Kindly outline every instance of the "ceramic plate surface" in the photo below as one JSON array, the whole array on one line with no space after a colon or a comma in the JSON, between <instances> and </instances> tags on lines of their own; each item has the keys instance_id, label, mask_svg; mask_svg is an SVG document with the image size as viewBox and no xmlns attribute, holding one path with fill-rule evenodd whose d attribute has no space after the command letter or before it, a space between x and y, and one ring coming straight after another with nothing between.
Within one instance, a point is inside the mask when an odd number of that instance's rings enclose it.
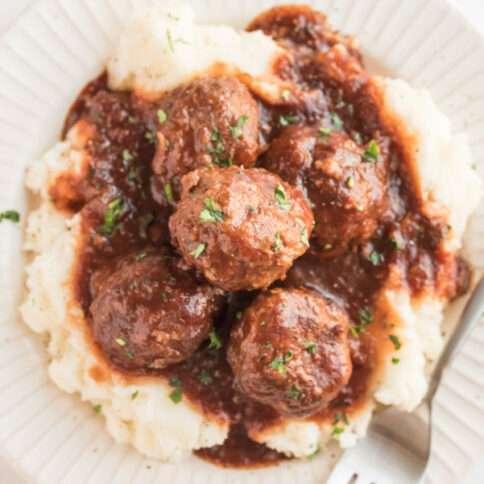
<instances>
[{"instance_id":1,"label":"ceramic plate surface","mask_svg":"<svg viewBox=\"0 0 484 484\"><path fill-rule=\"evenodd\" d=\"M89 405L81 404L78 398L61 393L47 379L46 358L41 341L26 330L20 322L18 308L23 292L22 228L5 223L0 226L0 451L26 479L36 484L126 484L131 483L226 484L310 484L323 482L331 464L331 454L315 459L258 471L221 470L193 458L176 465L169 465L143 458L130 448L115 444L104 429L101 418L95 416ZM28 204L23 181L26 165L56 141L67 109L82 86L100 72L123 25L134 13L149 6L153 0L42 0L26 13L0 42L0 210L15 208L21 210L24 222ZM480 175L484 175L484 45L481 38L449 3L443 0L307 0L306 2L326 12L336 27L358 38L370 64L382 72L406 79L416 86L429 88L440 108L451 118L455 130L467 130ZM438 484L461 482L476 460L484 454L484 324L481 324L446 377L435 403L434 451L426 482ZM277 2L270 0L192 0L200 21L225 22L242 27L256 14ZM484 211L482 205L469 230L467 251L475 268L484 267ZM459 307L453 306L448 322L458 313Z\"/></svg>"}]
</instances>

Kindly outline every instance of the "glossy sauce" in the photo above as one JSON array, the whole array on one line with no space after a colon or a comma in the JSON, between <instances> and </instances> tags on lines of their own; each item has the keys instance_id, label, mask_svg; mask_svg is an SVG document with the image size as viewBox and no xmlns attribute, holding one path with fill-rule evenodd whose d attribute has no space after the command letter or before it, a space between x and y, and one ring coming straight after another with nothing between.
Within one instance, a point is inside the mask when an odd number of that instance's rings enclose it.
<instances>
[{"instance_id":1,"label":"glossy sauce","mask_svg":"<svg viewBox=\"0 0 484 484\"><path fill-rule=\"evenodd\" d=\"M378 291L387 277L389 265L396 263L405 270L411 287L416 293L434 284L441 262L436 247L448 228L420 215L405 173L408 164L398 143L380 122L378 105L372 93L371 82L364 71L355 83L335 85L324 83L311 71L317 68L310 61L314 42L308 40L308 49L292 45L295 62L289 65L286 60L276 67L281 78L295 82L305 95L282 106L274 106L258 98L261 115L261 139L268 144L281 130L280 117L294 116L294 124L310 124L329 119L335 112L342 119L347 133L360 143L368 142L377 131L389 144L389 204L381 225L375 235L364 247L353 250L335 258L321 259L311 250L294 264L284 284L292 286L306 286L334 299L346 307L356 325L361 308L372 306ZM144 251L147 247L164 247L168 245L167 221L172 209L171 204L155 202L152 192L151 162L154 156L156 137L137 108L139 104L132 94L110 92L104 74L85 88L67 116L64 134L81 119L96 125L97 133L88 147L91 159L88 179L78 182L79 206L72 206L73 211L83 206L83 232L84 242L77 279L78 295L88 319L92 299L91 276L97 271L110 271L119 255ZM205 413L231 423L230 436L223 445L197 451L197 456L223 466L244 467L274 464L283 459L282 455L250 440L246 433L278 424L280 417L270 408L251 401L236 390L231 370L225 358L225 349L231 325L239 313L251 301L255 293L226 294L227 304L216 325L223 344L222 350L210 349L205 343L189 360L160 371L146 369L143 373L170 379L176 377L180 379L184 397L193 402ZM309 420L332 420L337 413L349 413L364 402L370 388L372 371L377 363L375 354L380 345L381 332L370 329L354 341L353 375L348 385L327 410ZM102 237L99 231L107 205L118 196L124 200L120 224L109 238ZM301 30L313 33L314 25L307 23L295 6L293 13ZM381 254L381 263L375 264L369 260L369 253L375 250ZM332 36L330 44L318 43L316 48L325 51L335 42ZM107 119L101 115L108 112Z\"/></svg>"}]
</instances>

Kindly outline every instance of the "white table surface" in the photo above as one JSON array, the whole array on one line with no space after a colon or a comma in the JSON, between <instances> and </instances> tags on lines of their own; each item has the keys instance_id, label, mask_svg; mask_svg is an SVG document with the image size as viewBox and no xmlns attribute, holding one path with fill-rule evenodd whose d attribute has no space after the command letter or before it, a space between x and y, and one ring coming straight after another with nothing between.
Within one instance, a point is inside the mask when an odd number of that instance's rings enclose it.
<instances>
[{"instance_id":1,"label":"white table surface","mask_svg":"<svg viewBox=\"0 0 484 484\"><path fill-rule=\"evenodd\" d=\"M32 4L37 0L0 0L0 36L4 33L15 20L20 15ZM452 0L463 12L469 20L473 24L484 33L484 0ZM0 484L28 484L17 476L6 462L0 456ZM471 476L464 482L455 484L482 484L484 481L484 458L483 462L477 465L473 471ZM110 483L98 483L101 484L112 484Z\"/></svg>"}]
</instances>

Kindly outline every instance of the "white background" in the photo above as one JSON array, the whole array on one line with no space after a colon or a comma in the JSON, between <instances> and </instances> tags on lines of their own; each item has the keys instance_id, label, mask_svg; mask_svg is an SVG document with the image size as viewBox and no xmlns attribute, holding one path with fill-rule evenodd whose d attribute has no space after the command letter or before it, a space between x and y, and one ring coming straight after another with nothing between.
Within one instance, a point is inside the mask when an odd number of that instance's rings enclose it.
<instances>
[{"instance_id":1,"label":"white background","mask_svg":"<svg viewBox=\"0 0 484 484\"><path fill-rule=\"evenodd\" d=\"M0 36L4 33L15 20L20 15L33 3L39 0L0 0ZM471 23L473 23L484 34L484 0L452 0L463 12ZM0 458L0 484L26 484L23 480L19 479L10 469L9 465ZM464 483L455 483L458 484L482 484L484 481L484 458L482 463L474 469L471 477ZM101 484L112 484L110 483L98 483Z\"/></svg>"}]
</instances>

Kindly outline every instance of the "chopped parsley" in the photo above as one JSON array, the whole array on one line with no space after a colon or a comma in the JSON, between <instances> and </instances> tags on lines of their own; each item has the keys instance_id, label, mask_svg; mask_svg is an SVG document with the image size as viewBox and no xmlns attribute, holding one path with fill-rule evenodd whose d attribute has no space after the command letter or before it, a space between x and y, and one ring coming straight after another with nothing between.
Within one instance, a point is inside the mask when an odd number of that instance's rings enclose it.
<instances>
[{"instance_id":1,"label":"chopped parsley","mask_svg":"<svg viewBox=\"0 0 484 484\"><path fill-rule=\"evenodd\" d=\"M129 170L127 177L128 181L129 182L141 185L142 184L142 180L139 167L134 167Z\"/></svg>"},{"instance_id":2,"label":"chopped parsley","mask_svg":"<svg viewBox=\"0 0 484 484\"><path fill-rule=\"evenodd\" d=\"M388 241L389 245L393 250L397 251L402 250L405 248L404 243L399 241L396 239L389 239Z\"/></svg>"},{"instance_id":3,"label":"chopped parsley","mask_svg":"<svg viewBox=\"0 0 484 484\"><path fill-rule=\"evenodd\" d=\"M278 253L282 247L283 246L283 242L281 236L279 232L276 232L275 236L275 240L273 245L272 248L273 252Z\"/></svg>"},{"instance_id":4,"label":"chopped parsley","mask_svg":"<svg viewBox=\"0 0 484 484\"><path fill-rule=\"evenodd\" d=\"M222 142L220 132L218 128L214 128L211 133L210 140L212 144L207 147L207 151L212 157L214 163L221 168L228 167L232 165L232 160L229 158L224 158L223 155L225 148Z\"/></svg>"},{"instance_id":5,"label":"chopped parsley","mask_svg":"<svg viewBox=\"0 0 484 484\"><path fill-rule=\"evenodd\" d=\"M122 198L116 198L108 204L108 209L104 215L104 222L101 226L99 230L101 234L107 237L111 236L117 227L119 219L123 211L124 201Z\"/></svg>"},{"instance_id":6,"label":"chopped parsley","mask_svg":"<svg viewBox=\"0 0 484 484\"><path fill-rule=\"evenodd\" d=\"M334 417L332 425L333 425L333 429L331 435L332 437L336 437L343 433L344 431L344 426L350 425L349 424L349 420L345 412L342 413L337 413Z\"/></svg>"},{"instance_id":7,"label":"chopped parsley","mask_svg":"<svg viewBox=\"0 0 484 484\"><path fill-rule=\"evenodd\" d=\"M128 358L128 359L132 359L134 358L134 354L130 351L127 351L126 354Z\"/></svg>"},{"instance_id":8,"label":"chopped parsley","mask_svg":"<svg viewBox=\"0 0 484 484\"><path fill-rule=\"evenodd\" d=\"M282 210L289 211L292 205L291 201L288 198L285 190L283 186L284 185L278 184L275 190L275 197L278 205Z\"/></svg>"},{"instance_id":9,"label":"chopped parsley","mask_svg":"<svg viewBox=\"0 0 484 484\"><path fill-rule=\"evenodd\" d=\"M392 360L392 364L396 365L399 364L400 360L400 358L392 357L391 362Z\"/></svg>"},{"instance_id":10,"label":"chopped parsley","mask_svg":"<svg viewBox=\"0 0 484 484\"><path fill-rule=\"evenodd\" d=\"M128 121L130 124L134 124L138 122L138 119L134 116L130 116L128 117Z\"/></svg>"},{"instance_id":11,"label":"chopped parsley","mask_svg":"<svg viewBox=\"0 0 484 484\"><path fill-rule=\"evenodd\" d=\"M347 187L351 189L352 188L354 187L354 177L350 176L346 179L345 185L346 184Z\"/></svg>"},{"instance_id":12,"label":"chopped parsley","mask_svg":"<svg viewBox=\"0 0 484 484\"><path fill-rule=\"evenodd\" d=\"M123 347L127 345L126 339L125 341L124 339L119 337L115 339L115 341L119 346Z\"/></svg>"},{"instance_id":13,"label":"chopped parsley","mask_svg":"<svg viewBox=\"0 0 484 484\"><path fill-rule=\"evenodd\" d=\"M138 396L139 394L139 390L134 391L131 395L131 400L135 400Z\"/></svg>"},{"instance_id":14,"label":"chopped parsley","mask_svg":"<svg viewBox=\"0 0 484 484\"><path fill-rule=\"evenodd\" d=\"M365 330L364 327L369 324L373 321L373 310L370 306L358 309L358 313L360 324L351 328L351 333L352 331L353 336L357 336Z\"/></svg>"},{"instance_id":15,"label":"chopped parsley","mask_svg":"<svg viewBox=\"0 0 484 484\"><path fill-rule=\"evenodd\" d=\"M177 404L178 403L182 400L183 396L182 385L181 380L177 377L172 377L169 382L172 387L174 388L170 394L169 393L169 398L171 399L173 403Z\"/></svg>"},{"instance_id":16,"label":"chopped parsley","mask_svg":"<svg viewBox=\"0 0 484 484\"><path fill-rule=\"evenodd\" d=\"M174 53L175 49L174 48L174 44L172 34L170 29L168 29L167 28L166 33L168 44L169 47L171 52Z\"/></svg>"},{"instance_id":17,"label":"chopped parsley","mask_svg":"<svg viewBox=\"0 0 484 484\"><path fill-rule=\"evenodd\" d=\"M219 205L212 199L212 198L208 197L204 199L204 208L201 212L199 217L201 223L215 223L224 221L225 216Z\"/></svg>"},{"instance_id":18,"label":"chopped parsley","mask_svg":"<svg viewBox=\"0 0 484 484\"><path fill-rule=\"evenodd\" d=\"M292 352L288 351L285 355L276 357L273 359L269 365L270 368L276 370L282 375L283 375L287 372L287 368L286 366L288 362L292 359Z\"/></svg>"},{"instance_id":19,"label":"chopped parsley","mask_svg":"<svg viewBox=\"0 0 484 484\"><path fill-rule=\"evenodd\" d=\"M244 125L245 125L249 118L247 115L241 115L237 120L235 125L229 127L232 137L236 139L241 137L242 135L242 129Z\"/></svg>"},{"instance_id":20,"label":"chopped parsley","mask_svg":"<svg viewBox=\"0 0 484 484\"><path fill-rule=\"evenodd\" d=\"M213 349L217 350L221 348L222 347L222 343L215 330L212 330L209 334L209 338L210 340L209 345L209 349Z\"/></svg>"},{"instance_id":21,"label":"chopped parsley","mask_svg":"<svg viewBox=\"0 0 484 484\"><path fill-rule=\"evenodd\" d=\"M148 130L145 134L145 139L149 141L150 143L154 143L155 141L155 134L153 132L149 131Z\"/></svg>"},{"instance_id":22,"label":"chopped parsley","mask_svg":"<svg viewBox=\"0 0 484 484\"><path fill-rule=\"evenodd\" d=\"M373 320L373 309L369 306L365 306L367 307L361 308L358 311L358 315L361 323L364 325L370 324Z\"/></svg>"},{"instance_id":23,"label":"chopped parsley","mask_svg":"<svg viewBox=\"0 0 484 484\"><path fill-rule=\"evenodd\" d=\"M279 118L279 123L281 127L286 127L292 124L294 124L298 121L298 117L296 115L292 114L289 114L285 115L281 115Z\"/></svg>"},{"instance_id":24,"label":"chopped parsley","mask_svg":"<svg viewBox=\"0 0 484 484\"><path fill-rule=\"evenodd\" d=\"M371 140L368 144L367 148L364 154L363 155L363 160L369 162L374 162L378 160L379 154L379 147L376 141L375 140Z\"/></svg>"},{"instance_id":25,"label":"chopped parsley","mask_svg":"<svg viewBox=\"0 0 484 484\"><path fill-rule=\"evenodd\" d=\"M340 116L336 113L332 113L331 116L331 122L333 126L337 129L341 129L342 128L344 123Z\"/></svg>"},{"instance_id":26,"label":"chopped parsley","mask_svg":"<svg viewBox=\"0 0 484 484\"><path fill-rule=\"evenodd\" d=\"M299 400L301 396L301 392L297 386L296 385L292 385L287 392L287 395L290 399L295 400Z\"/></svg>"},{"instance_id":27,"label":"chopped parsley","mask_svg":"<svg viewBox=\"0 0 484 484\"><path fill-rule=\"evenodd\" d=\"M211 135L210 140L213 142L219 142L221 141L221 137L220 132L218 128L214 128L211 133ZM222 148L223 150L223 147Z\"/></svg>"},{"instance_id":28,"label":"chopped parsley","mask_svg":"<svg viewBox=\"0 0 484 484\"><path fill-rule=\"evenodd\" d=\"M309 460L313 460L319 453L321 449L320 449L319 445L311 454L307 455L307 459Z\"/></svg>"},{"instance_id":29,"label":"chopped parsley","mask_svg":"<svg viewBox=\"0 0 484 484\"><path fill-rule=\"evenodd\" d=\"M139 261L143 259L147 256L147 253L143 251L139 253L135 256L135 261Z\"/></svg>"},{"instance_id":30,"label":"chopped parsley","mask_svg":"<svg viewBox=\"0 0 484 484\"><path fill-rule=\"evenodd\" d=\"M286 101L288 101L291 97L292 94L290 90L286 89L284 89L281 94L281 98Z\"/></svg>"},{"instance_id":31,"label":"chopped parsley","mask_svg":"<svg viewBox=\"0 0 484 484\"><path fill-rule=\"evenodd\" d=\"M122 154L123 158L123 160L127 162L133 160L134 158L133 156L128 149L124 149Z\"/></svg>"},{"instance_id":32,"label":"chopped parsley","mask_svg":"<svg viewBox=\"0 0 484 484\"><path fill-rule=\"evenodd\" d=\"M172 186L171 183L166 183L164 186L164 191L167 201L171 204L175 203L174 202L174 199Z\"/></svg>"},{"instance_id":33,"label":"chopped parsley","mask_svg":"<svg viewBox=\"0 0 484 484\"><path fill-rule=\"evenodd\" d=\"M306 341L304 345L305 350L310 353L313 354L315 354L317 350L317 344L311 341Z\"/></svg>"},{"instance_id":34,"label":"chopped parsley","mask_svg":"<svg viewBox=\"0 0 484 484\"><path fill-rule=\"evenodd\" d=\"M167 120L168 118L166 112L163 110L161 109L157 111L157 115L159 123L160 124L164 124Z\"/></svg>"},{"instance_id":35,"label":"chopped parsley","mask_svg":"<svg viewBox=\"0 0 484 484\"><path fill-rule=\"evenodd\" d=\"M7 220L13 223L18 223L20 220L20 215L18 211L12 210L8 210L1 213L0 214L0 224L3 220Z\"/></svg>"},{"instance_id":36,"label":"chopped parsley","mask_svg":"<svg viewBox=\"0 0 484 484\"><path fill-rule=\"evenodd\" d=\"M332 132L332 128L328 127L325 127L321 126L319 130L320 136L323 138L329 137Z\"/></svg>"},{"instance_id":37,"label":"chopped parsley","mask_svg":"<svg viewBox=\"0 0 484 484\"><path fill-rule=\"evenodd\" d=\"M271 342L267 342L263 344L262 343L262 348L267 349L271 349L273 346Z\"/></svg>"},{"instance_id":38,"label":"chopped parsley","mask_svg":"<svg viewBox=\"0 0 484 484\"><path fill-rule=\"evenodd\" d=\"M368 257L368 259L374 266L378 266L382 264L384 260L384 255L379 252L375 250L373 250Z\"/></svg>"},{"instance_id":39,"label":"chopped parsley","mask_svg":"<svg viewBox=\"0 0 484 484\"><path fill-rule=\"evenodd\" d=\"M197 246L190 254L192 257L197 258L201 256L204 252L206 248L206 245L202 243L201 243L197 245Z\"/></svg>"},{"instance_id":40,"label":"chopped parsley","mask_svg":"<svg viewBox=\"0 0 484 484\"><path fill-rule=\"evenodd\" d=\"M213 378L210 373L205 370L203 370L200 374L199 378L200 382L204 385L208 385L212 383L213 382Z\"/></svg>"},{"instance_id":41,"label":"chopped parsley","mask_svg":"<svg viewBox=\"0 0 484 484\"><path fill-rule=\"evenodd\" d=\"M303 244L303 245L307 246L311 245L309 243L308 236L308 232L306 228L305 228L301 230L300 235L300 239Z\"/></svg>"},{"instance_id":42,"label":"chopped parsley","mask_svg":"<svg viewBox=\"0 0 484 484\"><path fill-rule=\"evenodd\" d=\"M148 213L139 217L139 231L140 237L145 240L148 236L147 232L148 228L155 219L155 217L153 213Z\"/></svg>"},{"instance_id":43,"label":"chopped parsley","mask_svg":"<svg viewBox=\"0 0 484 484\"><path fill-rule=\"evenodd\" d=\"M102 405L98 404L93 406L93 411L98 414L101 413L102 409Z\"/></svg>"},{"instance_id":44,"label":"chopped parsley","mask_svg":"<svg viewBox=\"0 0 484 484\"><path fill-rule=\"evenodd\" d=\"M399 336L393 335L389 335L389 340L393 343L395 350L399 350L401 347L401 343L398 337Z\"/></svg>"}]
</instances>

